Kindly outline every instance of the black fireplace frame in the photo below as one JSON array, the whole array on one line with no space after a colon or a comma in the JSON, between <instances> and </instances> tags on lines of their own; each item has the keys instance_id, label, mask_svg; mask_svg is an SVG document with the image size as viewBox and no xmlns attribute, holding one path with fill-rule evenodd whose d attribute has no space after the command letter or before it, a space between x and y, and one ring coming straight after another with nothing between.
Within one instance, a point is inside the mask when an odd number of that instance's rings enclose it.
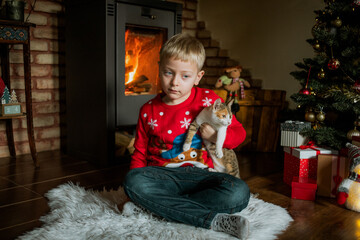
<instances>
[{"instance_id":1,"label":"black fireplace frame","mask_svg":"<svg viewBox=\"0 0 360 240\"><path fill-rule=\"evenodd\" d=\"M120 46L120 39L124 40L125 25L119 24L121 20L125 20L124 24L128 23L148 26L153 21L163 22L162 17L152 17L163 11L173 17L171 24L167 23L160 25L168 28L168 38L177 33L181 32L181 22L182 4L162 1L138 0L69 0L66 4L66 138L66 149L68 154L103 165L115 162L115 132L118 126L130 126L136 123L140 106L155 95L146 95L133 106L134 98L125 95L124 88L124 82L119 82L120 76L124 77L125 71L124 57L125 52L124 45ZM137 9L146 21L136 22L128 22L128 9Z\"/></svg>"}]
</instances>

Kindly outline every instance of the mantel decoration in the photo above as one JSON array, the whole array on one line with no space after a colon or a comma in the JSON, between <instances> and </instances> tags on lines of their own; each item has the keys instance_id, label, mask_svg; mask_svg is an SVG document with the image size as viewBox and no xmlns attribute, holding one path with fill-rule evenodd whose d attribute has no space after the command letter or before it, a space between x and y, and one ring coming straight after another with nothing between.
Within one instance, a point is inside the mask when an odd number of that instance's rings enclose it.
<instances>
[{"instance_id":1,"label":"mantel decoration","mask_svg":"<svg viewBox=\"0 0 360 240\"><path fill-rule=\"evenodd\" d=\"M0 76L0 94L1 98L0 109L0 116L12 116L23 115L21 105L18 101L17 96L14 90L12 90L11 95L8 88L4 83L4 82Z\"/></svg>"}]
</instances>

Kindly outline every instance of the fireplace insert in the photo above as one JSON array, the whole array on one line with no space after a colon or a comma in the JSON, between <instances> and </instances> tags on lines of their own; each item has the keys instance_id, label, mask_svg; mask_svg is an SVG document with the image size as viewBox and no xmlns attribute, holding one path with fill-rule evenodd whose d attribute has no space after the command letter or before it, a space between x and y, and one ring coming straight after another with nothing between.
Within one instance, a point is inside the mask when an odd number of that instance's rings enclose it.
<instances>
[{"instance_id":1,"label":"fireplace insert","mask_svg":"<svg viewBox=\"0 0 360 240\"><path fill-rule=\"evenodd\" d=\"M159 52L163 43L174 34L181 32L181 21L182 4L162 1L132 0L86 0L70 0L66 6L66 85L67 153L98 162L105 163L114 158L115 131L116 127L132 126L136 125L140 108L143 104L161 91L158 70Z\"/></svg>"}]
</instances>

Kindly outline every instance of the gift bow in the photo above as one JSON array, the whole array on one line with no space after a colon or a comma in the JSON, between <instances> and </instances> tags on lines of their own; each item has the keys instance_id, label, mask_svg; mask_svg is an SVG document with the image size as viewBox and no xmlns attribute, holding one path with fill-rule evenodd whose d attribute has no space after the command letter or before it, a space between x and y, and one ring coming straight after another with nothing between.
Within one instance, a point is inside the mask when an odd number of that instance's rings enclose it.
<instances>
[{"instance_id":1,"label":"gift bow","mask_svg":"<svg viewBox=\"0 0 360 240\"><path fill-rule=\"evenodd\" d=\"M315 148L314 145L315 147L315 142L313 141L309 141L306 145L302 145L298 147L301 149L308 149L309 148L314 149Z\"/></svg>"}]
</instances>

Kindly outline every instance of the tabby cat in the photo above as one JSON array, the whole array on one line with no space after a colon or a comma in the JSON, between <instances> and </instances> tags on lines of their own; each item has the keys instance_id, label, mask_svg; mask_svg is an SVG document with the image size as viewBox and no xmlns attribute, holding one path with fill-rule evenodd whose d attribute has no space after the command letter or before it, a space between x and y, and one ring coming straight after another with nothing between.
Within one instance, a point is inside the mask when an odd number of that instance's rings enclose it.
<instances>
[{"instance_id":1,"label":"tabby cat","mask_svg":"<svg viewBox=\"0 0 360 240\"><path fill-rule=\"evenodd\" d=\"M207 123L213 127L217 132L217 139L216 143L212 143L204 139L205 146L213 161L215 171L227 173L236 177L240 178L240 173L236 156L235 152L231 149L223 148L223 144L225 140L227 127L231 124L232 116L231 107L233 100L228 103L229 104L222 103L220 99L217 99L212 106L207 107L202 110L196 118L191 124L188 132L183 146L183 150L185 151L189 150L191 145L193 136L195 135L199 128L203 123Z\"/></svg>"}]
</instances>

